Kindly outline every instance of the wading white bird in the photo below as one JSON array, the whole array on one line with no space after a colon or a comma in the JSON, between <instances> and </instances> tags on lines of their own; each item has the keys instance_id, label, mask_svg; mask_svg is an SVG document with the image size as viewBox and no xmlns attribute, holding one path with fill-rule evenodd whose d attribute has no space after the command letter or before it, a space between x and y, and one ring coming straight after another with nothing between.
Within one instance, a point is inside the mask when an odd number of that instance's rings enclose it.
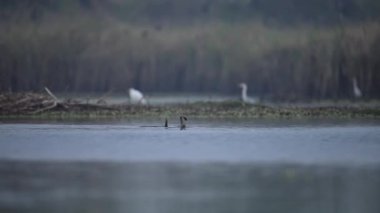
<instances>
[{"instance_id":1,"label":"wading white bird","mask_svg":"<svg viewBox=\"0 0 380 213\"><path fill-rule=\"evenodd\" d=\"M241 101L245 103L249 103L253 104L258 102L257 101L256 99L253 99L247 96L247 93L248 87L246 83L241 83L237 85L242 89L241 94Z\"/></svg>"},{"instance_id":2,"label":"wading white bird","mask_svg":"<svg viewBox=\"0 0 380 213\"><path fill-rule=\"evenodd\" d=\"M354 76L353 81L353 91L355 98L359 98L362 97L362 93L359 87L358 86L356 78Z\"/></svg>"},{"instance_id":3,"label":"wading white bird","mask_svg":"<svg viewBox=\"0 0 380 213\"><path fill-rule=\"evenodd\" d=\"M143 95L140 91L133 88L130 88L129 90L129 94L130 100L132 104L140 104L145 105L147 102Z\"/></svg>"}]
</instances>

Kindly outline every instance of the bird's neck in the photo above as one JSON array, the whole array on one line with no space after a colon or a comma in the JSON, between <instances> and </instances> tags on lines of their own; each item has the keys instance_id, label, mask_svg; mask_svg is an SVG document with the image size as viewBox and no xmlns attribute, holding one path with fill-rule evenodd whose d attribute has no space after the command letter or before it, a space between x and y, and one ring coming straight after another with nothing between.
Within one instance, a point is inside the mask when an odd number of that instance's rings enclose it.
<instances>
[{"instance_id":1,"label":"bird's neck","mask_svg":"<svg viewBox=\"0 0 380 213\"><path fill-rule=\"evenodd\" d=\"M246 101L247 99L247 87L242 87L242 92L241 97L243 101Z\"/></svg>"},{"instance_id":2,"label":"bird's neck","mask_svg":"<svg viewBox=\"0 0 380 213\"><path fill-rule=\"evenodd\" d=\"M186 128L185 122L183 117L180 117L180 129L183 130Z\"/></svg>"}]
</instances>

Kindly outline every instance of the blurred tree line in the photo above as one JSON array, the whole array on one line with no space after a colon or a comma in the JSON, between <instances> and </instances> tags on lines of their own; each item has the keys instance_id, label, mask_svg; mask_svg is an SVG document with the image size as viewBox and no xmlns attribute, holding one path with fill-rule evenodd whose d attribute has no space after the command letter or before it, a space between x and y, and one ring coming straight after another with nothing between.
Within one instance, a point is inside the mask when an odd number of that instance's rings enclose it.
<instances>
[{"instance_id":1,"label":"blurred tree line","mask_svg":"<svg viewBox=\"0 0 380 213\"><path fill-rule=\"evenodd\" d=\"M366 98L380 98L380 26L379 22L380 1L376 0L194 0L70 0L63 1L47 0L1 0L0 5L0 91L35 91L47 86L56 92L104 92L108 91L123 92L133 86L145 91L168 92L215 92L232 93L238 90L236 84L243 81L249 85L250 92L262 97L287 100L331 98L347 98L352 96L352 82L355 77Z\"/></svg>"}]
</instances>

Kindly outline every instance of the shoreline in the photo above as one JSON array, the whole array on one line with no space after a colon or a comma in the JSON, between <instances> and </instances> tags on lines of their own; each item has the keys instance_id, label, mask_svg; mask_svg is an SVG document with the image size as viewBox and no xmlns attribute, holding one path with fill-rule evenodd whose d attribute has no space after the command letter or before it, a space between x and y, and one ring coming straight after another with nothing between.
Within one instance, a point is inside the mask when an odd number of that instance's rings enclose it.
<instances>
[{"instance_id":1,"label":"shoreline","mask_svg":"<svg viewBox=\"0 0 380 213\"><path fill-rule=\"evenodd\" d=\"M246 104L236 101L228 101L226 102L200 102L184 104L148 106L128 105L111 105L95 107L93 106L85 106L67 109L61 108L57 108L34 114L26 112L14 113L8 113L0 109L0 119L73 119L77 118L90 119L113 118L123 118L158 117L162 118L169 117L174 117L184 115L195 118L261 118L348 118L352 119L357 118L380 118L380 107L376 106L295 106L274 106L259 104Z\"/></svg>"}]
</instances>

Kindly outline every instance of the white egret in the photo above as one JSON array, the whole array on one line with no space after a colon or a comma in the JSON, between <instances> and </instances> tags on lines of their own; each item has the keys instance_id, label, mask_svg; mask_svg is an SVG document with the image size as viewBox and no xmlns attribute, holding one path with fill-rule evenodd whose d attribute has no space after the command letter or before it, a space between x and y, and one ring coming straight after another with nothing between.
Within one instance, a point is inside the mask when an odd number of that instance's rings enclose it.
<instances>
[{"instance_id":1,"label":"white egret","mask_svg":"<svg viewBox=\"0 0 380 213\"><path fill-rule=\"evenodd\" d=\"M144 105L148 103L147 102L143 95L140 91L133 88L130 88L129 91L129 95L131 103L136 104L140 104Z\"/></svg>"},{"instance_id":2,"label":"white egret","mask_svg":"<svg viewBox=\"0 0 380 213\"><path fill-rule=\"evenodd\" d=\"M250 103L252 104L257 103L257 100L253 99L249 97L248 97L247 93L248 87L246 83L241 83L237 85L242 89L241 94L241 101L245 103Z\"/></svg>"},{"instance_id":3,"label":"white egret","mask_svg":"<svg viewBox=\"0 0 380 213\"><path fill-rule=\"evenodd\" d=\"M353 91L355 98L359 98L362 97L362 93L359 87L358 86L356 78L354 76L353 81Z\"/></svg>"}]
</instances>

